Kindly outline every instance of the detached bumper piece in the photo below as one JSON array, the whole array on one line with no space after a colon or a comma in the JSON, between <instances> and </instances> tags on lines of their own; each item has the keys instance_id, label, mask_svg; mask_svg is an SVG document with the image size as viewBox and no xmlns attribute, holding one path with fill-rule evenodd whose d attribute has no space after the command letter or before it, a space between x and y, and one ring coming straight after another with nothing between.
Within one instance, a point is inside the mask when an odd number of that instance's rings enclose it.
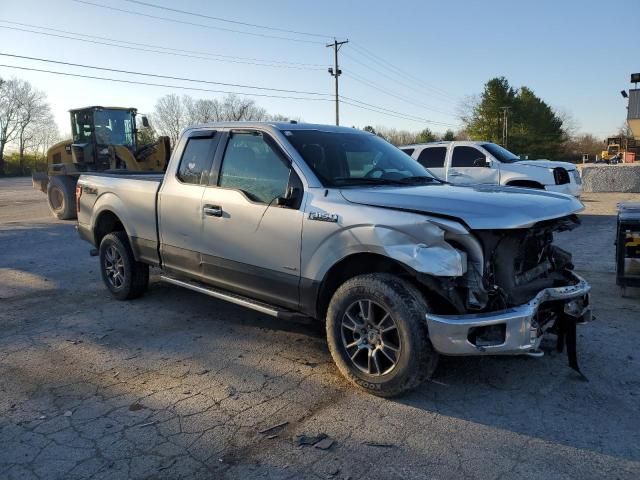
<instances>
[{"instance_id":1,"label":"detached bumper piece","mask_svg":"<svg viewBox=\"0 0 640 480\"><path fill-rule=\"evenodd\" d=\"M437 352L446 355L512 355L536 353L546 330L555 326L558 334L558 348L561 352L566 344L570 366L580 373L577 365L576 350L576 324L590 321L592 317L589 299L590 286L588 282L573 272L569 272L568 285L544 289L526 304L500 311L461 315L437 315L429 313L426 316L430 339Z\"/></svg>"}]
</instances>

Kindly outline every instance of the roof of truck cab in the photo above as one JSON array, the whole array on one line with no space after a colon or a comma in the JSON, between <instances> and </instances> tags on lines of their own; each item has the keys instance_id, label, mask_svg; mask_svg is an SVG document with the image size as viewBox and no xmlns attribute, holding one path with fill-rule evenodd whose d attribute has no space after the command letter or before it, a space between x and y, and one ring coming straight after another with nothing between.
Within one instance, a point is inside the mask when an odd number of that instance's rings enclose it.
<instances>
[{"instance_id":1,"label":"roof of truck cab","mask_svg":"<svg viewBox=\"0 0 640 480\"><path fill-rule=\"evenodd\" d=\"M138 109L131 107L115 107L93 106L88 106L86 107L78 108L74 109L70 109L69 112L73 112L92 109L113 110L123 110L127 111L136 110Z\"/></svg>"},{"instance_id":2,"label":"roof of truck cab","mask_svg":"<svg viewBox=\"0 0 640 480\"><path fill-rule=\"evenodd\" d=\"M202 128L259 128L270 127L281 131L304 130L319 130L327 132L344 133L354 133L371 134L368 132L350 127L346 127L331 125L307 123L273 122L237 121L231 121L227 122L217 122L195 125L187 128L188 130Z\"/></svg>"}]
</instances>

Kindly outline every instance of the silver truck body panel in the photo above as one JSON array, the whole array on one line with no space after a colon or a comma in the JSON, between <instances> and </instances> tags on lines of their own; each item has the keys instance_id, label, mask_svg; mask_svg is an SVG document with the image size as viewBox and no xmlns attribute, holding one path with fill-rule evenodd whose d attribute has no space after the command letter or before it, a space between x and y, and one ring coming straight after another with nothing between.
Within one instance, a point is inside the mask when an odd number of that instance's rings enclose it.
<instances>
[{"instance_id":1,"label":"silver truck body panel","mask_svg":"<svg viewBox=\"0 0 640 480\"><path fill-rule=\"evenodd\" d=\"M460 219L472 229L506 229L525 228L544 220L556 218L580 212L584 207L578 199L570 196L541 190L487 185L465 186L437 185L427 185L399 189L386 187L359 189L343 189L342 194L347 201L357 204L416 211ZM391 211L388 215L392 216L397 213Z\"/></svg>"},{"instance_id":2,"label":"silver truck body panel","mask_svg":"<svg viewBox=\"0 0 640 480\"><path fill-rule=\"evenodd\" d=\"M195 127L185 130L175 149L164 177L90 174L81 176L78 185L83 188L77 225L84 238L96 243L94 232L102 214L110 212L120 219L129 237L137 259L244 296L296 311L301 306L303 284L320 285L332 267L351 255L373 253L396 261L412 272L449 281L464 278L472 288L474 280L468 272L481 279L486 265L482 246L473 230L502 230L525 229L544 220L563 218L581 211L584 205L571 196L537 190L495 186L455 186L435 183L422 186L381 186L326 188L287 139L290 130L306 129L354 134L351 128L312 125L248 123L234 122ZM189 134L195 130L214 130L224 138L229 130L257 130L270 136L289 160L304 189L299 208L285 208L251 201L241 190L220 187L215 184L184 184L177 177L178 165ZM549 300L575 298L588 294L588 284L581 279L573 286L543 290L527 304L504 311L455 316L425 315L436 351L458 355L493 353L523 353L537 346L537 338L531 339L531 324L540 304ZM470 327L507 323L508 335L505 344L480 351L466 339Z\"/></svg>"}]
</instances>

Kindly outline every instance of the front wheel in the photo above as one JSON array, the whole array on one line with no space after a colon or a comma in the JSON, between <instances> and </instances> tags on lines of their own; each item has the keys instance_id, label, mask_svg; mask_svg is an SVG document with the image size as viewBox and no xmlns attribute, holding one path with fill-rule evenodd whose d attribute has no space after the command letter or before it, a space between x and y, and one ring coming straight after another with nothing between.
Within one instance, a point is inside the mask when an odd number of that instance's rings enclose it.
<instances>
[{"instance_id":1,"label":"front wheel","mask_svg":"<svg viewBox=\"0 0 640 480\"><path fill-rule=\"evenodd\" d=\"M125 232L116 232L106 235L101 241L99 250L100 268L103 280L113 297L119 300L126 300L136 298L142 295L148 287L149 277L149 268L147 264L136 261Z\"/></svg>"},{"instance_id":2,"label":"front wheel","mask_svg":"<svg viewBox=\"0 0 640 480\"><path fill-rule=\"evenodd\" d=\"M397 396L414 388L432 375L437 365L438 355L430 343L424 316L429 307L421 293L409 282L397 276L388 274L368 274L352 278L339 287L330 302L326 325L328 344L333 359L342 374L355 385L373 394L384 397Z\"/></svg>"}]
</instances>

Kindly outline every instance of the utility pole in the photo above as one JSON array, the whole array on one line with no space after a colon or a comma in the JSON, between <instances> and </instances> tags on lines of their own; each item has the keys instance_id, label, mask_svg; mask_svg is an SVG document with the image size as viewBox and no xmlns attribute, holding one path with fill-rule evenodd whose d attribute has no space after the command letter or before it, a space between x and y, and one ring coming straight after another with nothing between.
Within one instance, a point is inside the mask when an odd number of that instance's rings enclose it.
<instances>
[{"instance_id":1,"label":"utility pole","mask_svg":"<svg viewBox=\"0 0 640 480\"><path fill-rule=\"evenodd\" d=\"M336 125L339 126L339 81L338 79L342 72L339 68L338 59L338 52L341 46L349 42L348 40L343 41L339 42L334 38L334 42L326 45L326 47L332 47L334 50L334 67L329 67L328 71L335 79L335 105Z\"/></svg>"},{"instance_id":2,"label":"utility pole","mask_svg":"<svg viewBox=\"0 0 640 480\"><path fill-rule=\"evenodd\" d=\"M511 107L506 106L504 107L500 107L503 113L503 117L502 142L504 148L507 148L508 142L508 114Z\"/></svg>"}]
</instances>

